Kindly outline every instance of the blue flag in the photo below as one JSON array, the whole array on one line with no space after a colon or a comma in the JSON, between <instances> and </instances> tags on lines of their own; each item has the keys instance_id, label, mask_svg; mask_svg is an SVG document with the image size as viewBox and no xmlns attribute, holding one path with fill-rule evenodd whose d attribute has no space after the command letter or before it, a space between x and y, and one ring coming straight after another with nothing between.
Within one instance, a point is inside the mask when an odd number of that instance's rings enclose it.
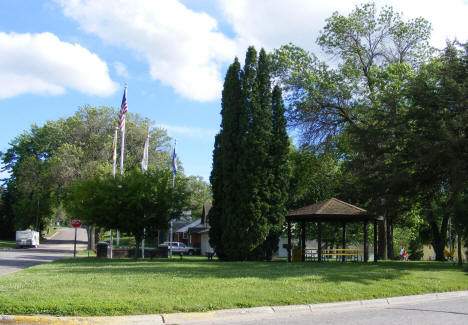
<instances>
[{"instance_id":1,"label":"blue flag","mask_svg":"<svg viewBox=\"0 0 468 325\"><path fill-rule=\"evenodd\" d=\"M176 142L175 142L173 154L172 161L172 165L174 176L177 172L177 163L176 146Z\"/></svg>"}]
</instances>

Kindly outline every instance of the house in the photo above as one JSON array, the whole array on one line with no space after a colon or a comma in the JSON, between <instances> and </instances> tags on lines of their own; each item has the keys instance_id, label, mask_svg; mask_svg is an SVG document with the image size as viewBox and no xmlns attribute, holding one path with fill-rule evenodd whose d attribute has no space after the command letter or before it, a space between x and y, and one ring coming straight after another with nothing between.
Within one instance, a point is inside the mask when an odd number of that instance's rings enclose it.
<instances>
[{"instance_id":1,"label":"house","mask_svg":"<svg viewBox=\"0 0 468 325\"><path fill-rule=\"evenodd\" d=\"M201 218L191 221L173 221L173 241L183 242L187 245L200 249L201 254L204 255L208 252L212 252L213 250L209 244L209 219L208 214L211 208L211 203L204 203Z\"/></svg>"},{"instance_id":2,"label":"house","mask_svg":"<svg viewBox=\"0 0 468 325\"><path fill-rule=\"evenodd\" d=\"M201 250L201 254L204 255L208 252L212 252L214 251L212 247L210 246L209 241L209 228L210 230L209 221L209 212L213 204L209 203L205 203L203 206L201 221L201 226L203 226L204 227L197 230L199 235L200 235L201 247L200 245Z\"/></svg>"},{"instance_id":3,"label":"house","mask_svg":"<svg viewBox=\"0 0 468 325\"><path fill-rule=\"evenodd\" d=\"M197 227L201 224L201 219L196 219L196 220L186 223L174 231L174 241L177 241L185 243L187 245L192 246L196 248L200 248L200 235L195 234L197 233L192 233L190 230Z\"/></svg>"}]
</instances>

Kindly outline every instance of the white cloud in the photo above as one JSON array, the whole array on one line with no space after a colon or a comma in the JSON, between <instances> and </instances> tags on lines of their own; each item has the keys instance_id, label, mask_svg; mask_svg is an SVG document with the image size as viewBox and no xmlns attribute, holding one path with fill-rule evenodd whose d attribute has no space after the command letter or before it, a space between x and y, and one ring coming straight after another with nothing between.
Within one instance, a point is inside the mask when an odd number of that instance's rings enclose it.
<instances>
[{"instance_id":1,"label":"white cloud","mask_svg":"<svg viewBox=\"0 0 468 325\"><path fill-rule=\"evenodd\" d=\"M171 136L177 135L182 136L187 136L195 138L203 138L213 140L215 136L218 131L217 130L209 129L196 128L192 127L182 126L166 125L163 124L159 125L160 128L165 129L169 132Z\"/></svg>"},{"instance_id":2,"label":"white cloud","mask_svg":"<svg viewBox=\"0 0 468 325\"><path fill-rule=\"evenodd\" d=\"M235 54L236 44L218 30L217 21L209 15L192 11L176 0L155 1L151 0L118 1L114 0L91 1L77 0L56 0L61 4L65 15L77 21L83 30L97 35L106 42L132 49L145 58L149 65L151 77L174 88L176 92L185 97L200 101L210 101L220 97L222 86L222 77L220 71L223 65L232 61Z\"/></svg>"},{"instance_id":3,"label":"white cloud","mask_svg":"<svg viewBox=\"0 0 468 325\"><path fill-rule=\"evenodd\" d=\"M113 66L117 75L125 78L129 78L129 74L127 68L125 64L119 61L114 61L113 64Z\"/></svg>"},{"instance_id":4,"label":"white cloud","mask_svg":"<svg viewBox=\"0 0 468 325\"><path fill-rule=\"evenodd\" d=\"M300 0L258 0L254 1L244 0L220 0L220 8L236 34L238 42L245 48L250 44L270 50L290 42L314 52L319 52L319 48L315 43L320 31L325 25L325 19L331 16L335 10L346 15L354 9L356 5L366 2L361 0L344 0L322 1ZM435 46L444 47L446 38L458 37L460 41L466 41L468 37L467 31L468 27L468 3L463 0L442 1L438 0L375 0L377 8L390 4L398 12L402 12L404 20L419 17L425 18L431 22L434 28L431 43Z\"/></svg>"},{"instance_id":5,"label":"white cloud","mask_svg":"<svg viewBox=\"0 0 468 325\"><path fill-rule=\"evenodd\" d=\"M107 65L96 55L79 45L60 41L55 35L50 33L28 34L4 33L0 31L0 99L27 93L59 95L65 93L67 88L76 90L87 94L104 96L112 94L118 87L109 77Z\"/></svg>"},{"instance_id":6,"label":"white cloud","mask_svg":"<svg viewBox=\"0 0 468 325\"><path fill-rule=\"evenodd\" d=\"M219 98L221 94L223 76L221 72L225 65L231 63L236 55L242 59L248 46L253 45L270 50L291 42L315 53L325 59L315 42L326 21L335 10L346 15L364 0L337 0L329 1L295 0L217 0L218 10L210 11L219 13L219 17L214 18L205 13L190 10L191 0L102 0L98 1L82 0L54 0L60 3L66 16L77 21L84 31L96 35L107 43L133 50L136 56L143 59L148 63L150 76L173 88L175 92L187 98L199 101L211 101ZM404 20L422 16L430 21L434 28L432 44L438 47L444 47L445 39L457 37L462 41L466 41L468 26L468 6L464 0L441 1L437 0L375 0L377 7L391 5L399 12L403 12ZM219 29L218 22L226 22L231 26L234 35L231 39ZM129 74L122 63L114 63L117 74L124 77ZM62 91L39 83L38 88L45 87L51 92ZM208 5L214 2L209 0Z\"/></svg>"},{"instance_id":7,"label":"white cloud","mask_svg":"<svg viewBox=\"0 0 468 325\"><path fill-rule=\"evenodd\" d=\"M393 0L389 3L397 11L403 13L403 18L410 19L418 17L422 17L431 22L433 29L431 41L432 45L439 48L445 47L447 39L452 40L455 38L462 42L468 41L468 2L465 0L451 0L447 1L433 0ZM376 3L382 6L385 2L381 0Z\"/></svg>"}]
</instances>

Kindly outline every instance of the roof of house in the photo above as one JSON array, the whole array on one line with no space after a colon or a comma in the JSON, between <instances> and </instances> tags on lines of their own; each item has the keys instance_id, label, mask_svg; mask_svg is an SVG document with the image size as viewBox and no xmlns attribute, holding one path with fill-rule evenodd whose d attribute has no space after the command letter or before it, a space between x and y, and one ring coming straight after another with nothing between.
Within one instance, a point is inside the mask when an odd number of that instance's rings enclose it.
<instances>
[{"instance_id":1,"label":"roof of house","mask_svg":"<svg viewBox=\"0 0 468 325\"><path fill-rule=\"evenodd\" d=\"M172 225L174 232L177 232L177 229L181 228L182 227L183 227L189 223L185 221L173 221Z\"/></svg>"},{"instance_id":2,"label":"roof of house","mask_svg":"<svg viewBox=\"0 0 468 325\"><path fill-rule=\"evenodd\" d=\"M203 224L201 224L194 227L191 227L187 230L191 233L194 234L198 234L206 230L209 230L209 227L207 227Z\"/></svg>"},{"instance_id":3,"label":"roof of house","mask_svg":"<svg viewBox=\"0 0 468 325\"><path fill-rule=\"evenodd\" d=\"M178 228L174 228L176 229L175 232L184 232L188 231L189 228L192 228L197 226L200 225L201 221L201 219L199 218L189 223L185 223L182 227Z\"/></svg>"},{"instance_id":4,"label":"roof of house","mask_svg":"<svg viewBox=\"0 0 468 325\"><path fill-rule=\"evenodd\" d=\"M331 198L296 210L291 211L287 214L286 219L292 221L306 220L327 221L360 221L374 219L368 215L367 211L363 209L335 198Z\"/></svg>"}]
</instances>

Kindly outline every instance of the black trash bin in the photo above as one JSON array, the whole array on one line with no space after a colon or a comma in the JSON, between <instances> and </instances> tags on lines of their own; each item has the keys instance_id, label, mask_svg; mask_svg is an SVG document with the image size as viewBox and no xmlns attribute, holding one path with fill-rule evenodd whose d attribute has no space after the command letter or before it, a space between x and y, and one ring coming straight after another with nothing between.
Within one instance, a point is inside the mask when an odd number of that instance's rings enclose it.
<instances>
[{"instance_id":1,"label":"black trash bin","mask_svg":"<svg viewBox=\"0 0 468 325\"><path fill-rule=\"evenodd\" d=\"M102 241L97 243L97 257L100 258L107 258L107 253L108 243L106 242L102 242Z\"/></svg>"},{"instance_id":2,"label":"black trash bin","mask_svg":"<svg viewBox=\"0 0 468 325\"><path fill-rule=\"evenodd\" d=\"M158 255L163 258L167 258L168 256L168 247L166 246L162 246L164 247L158 247Z\"/></svg>"}]
</instances>

